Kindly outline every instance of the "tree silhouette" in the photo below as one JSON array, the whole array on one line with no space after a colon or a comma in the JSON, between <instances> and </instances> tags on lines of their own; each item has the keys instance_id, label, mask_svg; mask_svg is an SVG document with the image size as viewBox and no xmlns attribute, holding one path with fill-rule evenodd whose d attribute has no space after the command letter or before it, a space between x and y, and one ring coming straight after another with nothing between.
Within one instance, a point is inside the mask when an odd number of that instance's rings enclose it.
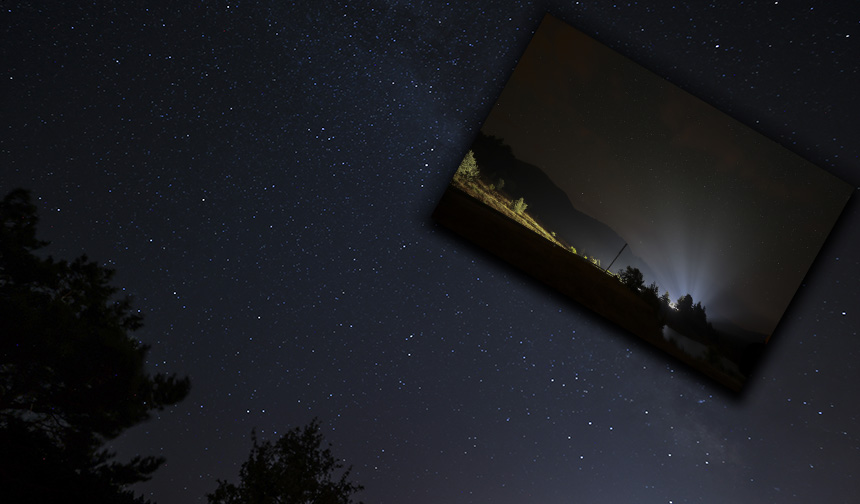
<instances>
[{"instance_id":1,"label":"tree silhouette","mask_svg":"<svg viewBox=\"0 0 860 504\"><path fill-rule=\"evenodd\" d=\"M670 295L668 291L664 291L664 293L660 298L661 303L666 307L669 307L671 300Z\"/></svg>"},{"instance_id":2,"label":"tree silhouette","mask_svg":"<svg viewBox=\"0 0 860 504\"><path fill-rule=\"evenodd\" d=\"M483 131L479 131L473 143L472 147L477 157L485 164L495 165L496 164L505 164L515 159L511 147L505 143L503 139L495 136L485 134Z\"/></svg>"},{"instance_id":3,"label":"tree silhouette","mask_svg":"<svg viewBox=\"0 0 860 504\"><path fill-rule=\"evenodd\" d=\"M659 311L661 303L660 302L660 298L658 297L659 289L658 285L654 281L648 286L642 288L640 292L640 296L655 310Z\"/></svg>"},{"instance_id":4,"label":"tree silhouette","mask_svg":"<svg viewBox=\"0 0 860 504\"><path fill-rule=\"evenodd\" d=\"M707 337L713 339L719 336L709 321L708 323L705 307L699 302L693 303L693 299L690 294L686 294L678 299L676 303L676 310L670 319L673 327L679 332L700 337Z\"/></svg>"},{"instance_id":5,"label":"tree silhouette","mask_svg":"<svg viewBox=\"0 0 860 504\"><path fill-rule=\"evenodd\" d=\"M638 268L627 266L624 270L620 270L619 273L620 278L623 284L635 292L639 292L644 286L644 278L642 273Z\"/></svg>"},{"instance_id":6,"label":"tree silhouette","mask_svg":"<svg viewBox=\"0 0 860 504\"><path fill-rule=\"evenodd\" d=\"M164 460L156 457L137 457L126 463L114 462L114 454L102 449L106 441L150 417L150 412L181 401L189 392L190 380L163 375L150 376L145 370L145 358L149 348L129 334L142 326L142 317L132 311L130 298L113 300L118 289L109 285L114 272L82 256L70 262L36 256L35 252L48 244L36 238L37 212L27 191L17 188L0 201L0 320L4 326L0 343L0 471L0 499L4 502L46 502L86 495L92 502L142 502L124 487L148 479Z\"/></svg>"},{"instance_id":7,"label":"tree silhouette","mask_svg":"<svg viewBox=\"0 0 860 504\"><path fill-rule=\"evenodd\" d=\"M506 178L509 168L517 161L510 146L505 143L503 139L493 136L487 135L481 131L479 131L471 147L477 162L481 165L482 170L486 169L487 171L481 175L491 178ZM502 188L498 184L497 189Z\"/></svg>"},{"instance_id":8,"label":"tree silhouette","mask_svg":"<svg viewBox=\"0 0 860 504\"><path fill-rule=\"evenodd\" d=\"M692 311L693 301L692 297L689 293L685 295L680 297L676 302L676 308L678 312L682 314L686 314Z\"/></svg>"},{"instance_id":9,"label":"tree silhouette","mask_svg":"<svg viewBox=\"0 0 860 504\"><path fill-rule=\"evenodd\" d=\"M292 504L348 504L352 502L351 496L364 488L348 481L351 468L347 468L338 479L334 479L336 471L343 469L343 464L335 460L329 448L323 448L323 435L319 432L320 422L316 419L303 428L294 428L273 444L268 441L259 444L256 435L252 430L252 448L248 459L240 468L240 482L238 486L219 480L215 492L207 495L209 504L258 504L269 503Z\"/></svg>"}]
</instances>

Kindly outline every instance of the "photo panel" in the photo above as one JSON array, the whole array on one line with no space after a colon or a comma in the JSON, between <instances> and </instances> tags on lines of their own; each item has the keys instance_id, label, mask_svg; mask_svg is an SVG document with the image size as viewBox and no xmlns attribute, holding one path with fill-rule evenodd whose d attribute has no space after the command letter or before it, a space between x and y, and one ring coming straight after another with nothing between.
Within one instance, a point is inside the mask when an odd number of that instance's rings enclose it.
<instances>
[{"instance_id":1,"label":"photo panel","mask_svg":"<svg viewBox=\"0 0 860 504\"><path fill-rule=\"evenodd\" d=\"M853 190L851 186L551 15L545 16L434 211L434 220L581 304L737 392L741 390Z\"/></svg>"}]
</instances>

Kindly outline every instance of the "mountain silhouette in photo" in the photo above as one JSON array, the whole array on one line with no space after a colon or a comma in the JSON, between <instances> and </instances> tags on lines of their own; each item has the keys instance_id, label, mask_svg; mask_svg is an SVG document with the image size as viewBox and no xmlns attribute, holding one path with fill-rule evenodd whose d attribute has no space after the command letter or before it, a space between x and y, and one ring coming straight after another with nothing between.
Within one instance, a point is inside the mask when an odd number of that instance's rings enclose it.
<instances>
[{"instance_id":1,"label":"mountain silhouette in photo","mask_svg":"<svg viewBox=\"0 0 860 504\"><path fill-rule=\"evenodd\" d=\"M472 150L479 165L490 171L486 176L497 183L501 178L505 191L513 197L522 197L528 205L529 212L541 221L547 228L556 232L556 238L567 246L574 246L580 255L597 258L604 269L618 256L612 267L613 271L629 265L642 271L646 279L653 280L655 276L649 266L631 250L630 244L618 257L626 241L614 230L604 223L578 210L564 191L556 185L542 169L517 158L504 140L480 132L472 145Z\"/></svg>"}]
</instances>

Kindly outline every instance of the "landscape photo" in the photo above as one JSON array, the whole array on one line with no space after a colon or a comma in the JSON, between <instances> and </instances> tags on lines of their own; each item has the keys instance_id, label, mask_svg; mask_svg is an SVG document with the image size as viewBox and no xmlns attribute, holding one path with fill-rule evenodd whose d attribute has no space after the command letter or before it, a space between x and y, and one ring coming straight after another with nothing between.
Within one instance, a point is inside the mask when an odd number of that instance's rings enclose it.
<instances>
[{"instance_id":1,"label":"landscape photo","mask_svg":"<svg viewBox=\"0 0 860 504\"><path fill-rule=\"evenodd\" d=\"M779 322L852 193L852 187L794 153L549 14L543 20L432 214L437 222L733 390L740 392L763 355Z\"/></svg>"}]
</instances>

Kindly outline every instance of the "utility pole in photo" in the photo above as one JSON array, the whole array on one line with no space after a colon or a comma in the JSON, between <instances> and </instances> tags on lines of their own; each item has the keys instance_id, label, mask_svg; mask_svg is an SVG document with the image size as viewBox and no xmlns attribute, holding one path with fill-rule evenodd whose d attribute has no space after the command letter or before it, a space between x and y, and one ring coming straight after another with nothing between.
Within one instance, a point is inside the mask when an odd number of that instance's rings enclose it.
<instances>
[{"instance_id":1,"label":"utility pole in photo","mask_svg":"<svg viewBox=\"0 0 860 504\"><path fill-rule=\"evenodd\" d=\"M606 269L603 271L608 272L609 269L614 263L626 247L627 245L626 241L625 243L618 253Z\"/></svg>"}]
</instances>

